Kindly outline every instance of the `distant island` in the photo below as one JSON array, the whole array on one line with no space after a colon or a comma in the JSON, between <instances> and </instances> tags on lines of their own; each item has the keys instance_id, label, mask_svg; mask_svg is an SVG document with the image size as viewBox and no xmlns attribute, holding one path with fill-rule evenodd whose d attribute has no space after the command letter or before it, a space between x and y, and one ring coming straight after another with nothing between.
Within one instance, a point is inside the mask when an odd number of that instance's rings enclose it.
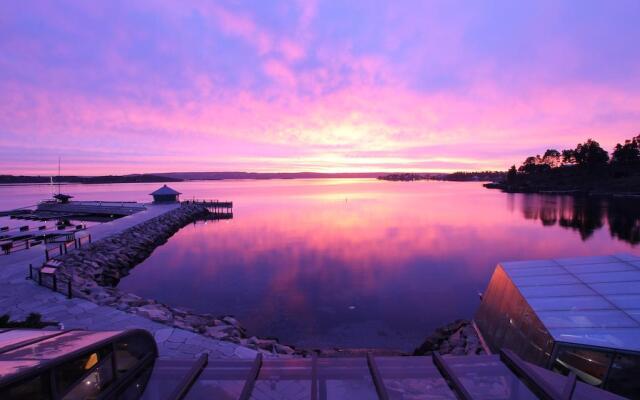
<instances>
[{"instance_id":1,"label":"distant island","mask_svg":"<svg viewBox=\"0 0 640 400\"><path fill-rule=\"evenodd\" d=\"M133 174L131 175L124 175L120 176L116 175L96 176L28 176L0 175L0 184L32 184L69 183L92 184L127 183L137 183L170 182L182 181L182 179L148 174Z\"/></svg>"},{"instance_id":2,"label":"distant island","mask_svg":"<svg viewBox=\"0 0 640 400\"><path fill-rule=\"evenodd\" d=\"M388 174L379 176L376 178L380 180L395 181L412 181L427 180L432 179L433 176L429 174L409 173L394 173L392 174Z\"/></svg>"},{"instance_id":3,"label":"distant island","mask_svg":"<svg viewBox=\"0 0 640 400\"><path fill-rule=\"evenodd\" d=\"M500 189L506 192L541 193L562 193L612 195L619 194L640 194L640 134L615 146L611 155L601 147L597 141L591 139L579 144L573 149L567 149L560 151L553 149L548 149L543 155L529 156L517 169L514 164L502 179L496 180L484 187Z\"/></svg>"},{"instance_id":4,"label":"distant island","mask_svg":"<svg viewBox=\"0 0 640 400\"><path fill-rule=\"evenodd\" d=\"M332 178L375 178L380 176L381 172L359 173L322 173L306 172L284 173L277 172L271 173L241 172L169 172L165 173L95 176L78 176L74 175L58 176L36 176L14 175L0 175L0 184L47 184L51 183L80 184L96 184L174 182L198 180L252 179L256 180L275 179L309 179Z\"/></svg>"},{"instance_id":5,"label":"distant island","mask_svg":"<svg viewBox=\"0 0 640 400\"><path fill-rule=\"evenodd\" d=\"M506 171L482 171L478 172L456 172L447 174L443 173L395 173L378 176L377 179L391 181L409 181L430 180L453 181L468 181L487 182L503 180L506 175Z\"/></svg>"}]
</instances>

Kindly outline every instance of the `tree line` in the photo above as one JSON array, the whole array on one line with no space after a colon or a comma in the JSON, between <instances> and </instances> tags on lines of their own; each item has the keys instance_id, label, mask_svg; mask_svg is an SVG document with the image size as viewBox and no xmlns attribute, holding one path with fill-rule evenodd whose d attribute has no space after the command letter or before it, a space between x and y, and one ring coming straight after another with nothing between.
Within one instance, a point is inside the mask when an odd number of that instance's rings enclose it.
<instances>
[{"instance_id":1,"label":"tree line","mask_svg":"<svg viewBox=\"0 0 640 400\"><path fill-rule=\"evenodd\" d=\"M574 169L590 173L601 172L609 172L616 177L628 176L640 171L640 135L624 141L623 145L619 143L615 146L611 155L601 147L597 141L589 139L583 143L579 143L574 149L567 149L560 151L553 149L547 149L542 156L538 155L527 157L523 163L517 168L514 164L507 172L507 182L515 182L519 176L544 175L553 170L562 169Z\"/></svg>"}]
</instances>

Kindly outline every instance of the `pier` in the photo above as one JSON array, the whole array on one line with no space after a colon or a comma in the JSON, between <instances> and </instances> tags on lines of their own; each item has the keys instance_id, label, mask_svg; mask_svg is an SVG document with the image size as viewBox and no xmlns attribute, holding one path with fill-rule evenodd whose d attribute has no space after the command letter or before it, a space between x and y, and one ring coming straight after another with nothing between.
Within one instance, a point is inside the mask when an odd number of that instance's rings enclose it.
<instances>
[{"instance_id":1,"label":"pier","mask_svg":"<svg viewBox=\"0 0 640 400\"><path fill-rule=\"evenodd\" d=\"M233 202L229 201L209 200L203 200L191 199L193 200L183 201L181 204L187 205L192 204L199 205L205 207L209 211L210 215L204 218L210 220L233 219Z\"/></svg>"},{"instance_id":2,"label":"pier","mask_svg":"<svg viewBox=\"0 0 640 400\"><path fill-rule=\"evenodd\" d=\"M12 252L8 255L2 255L2 264L0 270L0 302L4 313L9 314L12 319L24 319L30 312L38 312L43 316L43 320L57 322L66 329L82 329L105 330L136 328L146 329L154 335L161 357L170 358L192 358L201 353L208 353L211 359L228 358L253 358L258 354L255 350L226 341L222 341L187 330L157 322L146 315L123 311L109 305L100 305L85 299L76 297L68 299L71 292L67 281L63 279L56 279L56 291L52 291L53 285L52 278L43 277L42 286L38 285L39 274L36 270L29 271L29 265L39 266L47 262L45 252L48 245L41 243L23 251ZM94 225L88 228L86 233L91 235L93 242L101 241L135 226L146 222L178 208L181 204L146 205L146 210L107 223ZM24 279L31 274L32 279ZM75 249L70 252L80 251Z\"/></svg>"}]
</instances>

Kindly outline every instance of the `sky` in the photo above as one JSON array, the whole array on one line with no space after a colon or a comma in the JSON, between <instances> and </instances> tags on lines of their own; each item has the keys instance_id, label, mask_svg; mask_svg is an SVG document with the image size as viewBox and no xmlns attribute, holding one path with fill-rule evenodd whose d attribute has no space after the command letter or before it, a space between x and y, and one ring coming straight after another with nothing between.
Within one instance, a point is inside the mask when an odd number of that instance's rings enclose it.
<instances>
[{"instance_id":1,"label":"sky","mask_svg":"<svg viewBox=\"0 0 640 400\"><path fill-rule=\"evenodd\" d=\"M0 4L0 174L55 174L61 156L63 173L88 175L178 171L335 172L396 171L440 171L505 169L549 148L570 148L591 137L610 150L617 143L640 133L640 6L639 0L509 1L246 0L220 1L191 0L21 1Z\"/></svg>"}]
</instances>

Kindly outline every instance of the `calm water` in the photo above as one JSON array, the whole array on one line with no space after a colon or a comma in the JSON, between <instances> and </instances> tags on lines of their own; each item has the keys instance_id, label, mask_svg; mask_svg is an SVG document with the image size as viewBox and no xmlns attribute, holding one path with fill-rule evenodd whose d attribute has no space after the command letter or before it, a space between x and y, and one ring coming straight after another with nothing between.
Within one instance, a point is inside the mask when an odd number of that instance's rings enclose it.
<instances>
[{"instance_id":1,"label":"calm water","mask_svg":"<svg viewBox=\"0 0 640 400\"><path fill-rule=\"evenodd\" d=\"M171 184L185 196L235 201L233 220L201 222L185 227L120 282L119 288L168 303L210 313L236 315L251 334L279 337L283 342L308 347L350 346L413 349L434 328L458 318L471 318L478 304L478 292L484 289L497 262L507 260L602 254L637 251L633 243L640 241L640 208L637 200L578 200L563 196L512 195L482 188L480 183L428 182L387 182L372 180L275 180L194 182ZM65 190L80 199L121 200L144 200L159 184L119 184L94 186L68 185ZM48 187L0 187L0 209L32 204L48 194Z\"/></svg>"}]
</instances>

